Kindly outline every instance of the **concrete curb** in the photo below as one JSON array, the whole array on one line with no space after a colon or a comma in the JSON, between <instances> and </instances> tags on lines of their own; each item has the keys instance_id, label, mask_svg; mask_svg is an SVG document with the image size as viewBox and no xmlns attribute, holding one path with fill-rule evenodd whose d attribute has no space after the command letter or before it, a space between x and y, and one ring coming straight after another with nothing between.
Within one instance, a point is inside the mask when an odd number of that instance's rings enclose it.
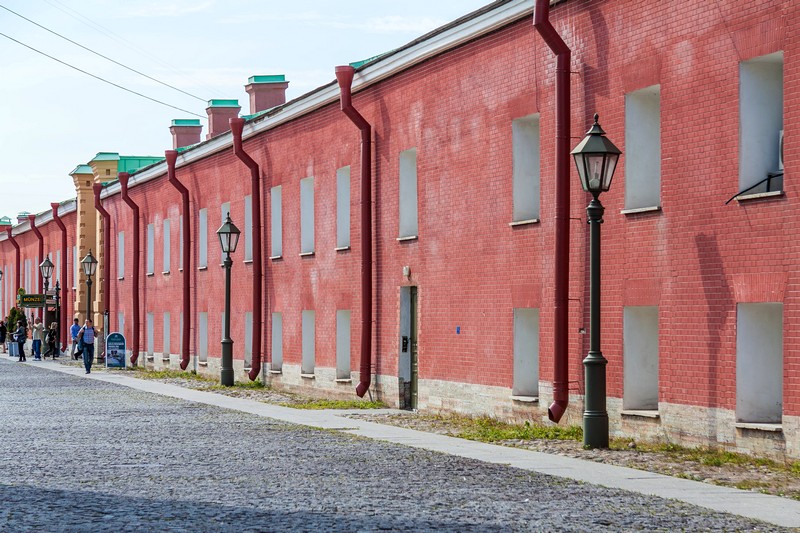
<instances>
[{"instance_id":1,"label":"concrete curb","mask_svg":"<svg viewBox=\"0 0 800 533\"><path fill-rule=\"evenodd\" d=\"M703 483L634 469L561 456L476 442L344 417L342 411L316 411L300 410L176 386L122 375L99 372L85 375L82 367L70 367L51 361L33 361L25 364L45 369L116 384L146 392L239 411L295 424L340 431L359 436L522 469L607 487L676 500L714 510L759 520L784 527L800 528L800 501Z\"/></svg>"}]
</instances>

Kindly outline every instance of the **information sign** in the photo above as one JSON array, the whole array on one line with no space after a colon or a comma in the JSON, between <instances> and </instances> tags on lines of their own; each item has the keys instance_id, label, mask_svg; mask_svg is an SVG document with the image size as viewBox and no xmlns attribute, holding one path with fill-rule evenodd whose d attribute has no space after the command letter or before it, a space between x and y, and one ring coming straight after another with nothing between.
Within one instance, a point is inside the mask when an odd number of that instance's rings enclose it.
<instances>
[{"instance_id":1,"label":"information sign","mask_svg":"<svg viewBox=\"0 0 800 533\"><path fill-rule=\"evenodd\" d=\"M121 334L116 332L109 334L106 340L106 358L105 356L106 367L113 368L126 368L126 342L125 337Z\"/></svg>"}]
</instances>

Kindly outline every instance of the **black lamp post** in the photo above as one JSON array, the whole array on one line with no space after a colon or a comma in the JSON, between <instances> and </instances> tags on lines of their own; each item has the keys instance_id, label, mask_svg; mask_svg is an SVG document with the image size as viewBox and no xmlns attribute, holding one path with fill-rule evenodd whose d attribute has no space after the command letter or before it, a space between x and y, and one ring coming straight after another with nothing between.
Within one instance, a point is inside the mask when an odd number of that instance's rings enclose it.
<instances>
[{"instance_id":1,"label":"black lamp post","mask_svg":"<svg viewBox=\"0 0 800 533\"><path fill-rule=\"evenodd\" d=\"M602 354L600 346L600 265L601 259L600 236L600 225L603 221L604 208L599 200L600 193L609 190L610 186L621 152L611 141L604 137L604 133L598 122L599 116L594 114L594 123L585 137L572 152L578 171L583 189L592 194L593 198L587 207L587 216L590 227L590 347L588 355L583 361L585 373L585 405L583 417L583 443L585 447L596 448L607 448L609 444L609 424L606 406L606 369L607 361Z\"/></svg>"},{"instance_id":2,"label":"black lamp post","mask_svg":"<svg viewBox=\"0 0 800 533\"><path fill-rule=\"evenodd\" d=\"M50 257L45 257L44 261L39 265L40 272L43 279L44 289L45 296L48 290L49 286L49 281L53 271L54 265L49 258Z\"/></svg>"},{"instance_id":3,"label":"black lamp post","mask_svg":"<svg viewBox=\"0 0 800 533\"><path fill-rule=\"evenodd\" d=\"M221 360L221 385L226 386L234 386L233 356L233 342L230 336L230 300L231 270L232 262L230 255L235 252L239 239L240 231L233 223L228 212L225 222L217 231L221 246L222 252L226 254L223 264L226 271L225 286L225 304L224 327L223 338L221 342L222 357Z\"/></svg>"},{"instance_id":4,"label":"black lamp post","mask_svg":"<svg viewBox=\"0 0 800 533\"><path fill-rule=\"evenodd\" d=\"M86 319L92 319L91 293L92 277L95 273L98 262L92 254L91 249L89 249L88 254L81 260L81 264L85 277L86 275L87 293L87 310Z\"/></svg>"}]
</instances>

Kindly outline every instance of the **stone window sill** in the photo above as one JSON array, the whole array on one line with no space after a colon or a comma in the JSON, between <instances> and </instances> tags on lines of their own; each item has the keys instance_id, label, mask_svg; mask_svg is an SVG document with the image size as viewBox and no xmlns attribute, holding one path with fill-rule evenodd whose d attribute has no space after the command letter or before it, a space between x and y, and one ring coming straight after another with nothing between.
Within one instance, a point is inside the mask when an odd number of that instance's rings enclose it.
<instances>
[{"instance_id":1,"label":"stone window sill","mask_svg":"<svg viewBox=\"0 0 800 533\"><path fill-rule=\"evenodd\" d=\"M782 424L762 423L753 423L737 422L734 426L738 429L742 429L758 431L781 433L782 431Z\"/></svg>"},{"instance_id":2,"label":"stone window sill","mask_svg":"<svg viewBox=\"0 0 800 533\"><path fill-rule=\"evenodd\" d=\"M341 384L347 384L352 383L352 379L350 378L337 378L335 381L336 383Z\"/></svg>"},{"instance_id":3,"label":"stone window sill","mask_svg":"<svg viewBox=\"0 0 800 533\"><path fill-rule=\"evenodd\" d=\"M738 196L737 199L738 203L762 199L780 197L784 195L784 191L769 191L771 192L766 192L749 194Z\"/></svg>"},{"instance_id":4,"label":"stone window sill","mask_svg":"<svg viewBox=\"0 0 800 533\"><path fill-rule=\"evenodd\" d=\"M512 401L524 403L538 403L540 399L536 396L534 396L512 395L511 397Z\"/></svg>"},{"instance_id":5,"label":"stone window sill","mask_svg":"<svg viewBox=\"0 0 800 533\"><path fill-rule=\"evenodd\" d=\"M164 271L162 271L162 275L169 275L171 272L168 270Z\"/></svg>"},{"instance_id":6,"label":"stone window sill","mask_svg":"<svg viewBox=\"0 0 800 533\"><path fill-rule=\"evenodd\" d=\"M511 227L515 227L534 224L538 224L540 221L540 219L528 219L526 220L514 221L507 224Z\"/></svg>"},{"instance_id":7,"label":"stone window sill","mask_svg":"<svg viewBox=\"0 0 800 533\"><path fill-rule=\"evenodd\" d=\"M203 271L207 270L208 267L206 266L200 266L199 268L198 266L198 271Z\"/></svg>"},{"instance_id":8,"label":"stone window sill","mask_svg":"<svg viewBox=\"0 0 800 533\"><path fill-rule=\"evenodd\" d=\"M242 262L245 264L252 264L253 262L253 260L251 259L247 259Z\"/></svg>"},{"instance_id":9,"label":"stone window sill","mask_svg":"<svg viewBox=\"0 0 800 533\"><path fill-rule=\"evenodd\" d=\"M301 378L305 379L314 380L316 376L312 373L301 373Z\"/></svg>"},{"instance_id":10,"label":"stone window sill","mask_svg":"<svg viewBox=\"0 0 800 533\"><path fill-rule=\"evenodd\" d=\"M336 247L335 250L337 252L350 250L350 246L344 246L340 247Z\"/></svg>"},{"instance_id":11,"label":"stone window sill","mask_svg":"<svg viewBox=\"0 0 800 533\"><path fill-rule=\"evenodd\" d=\"M396 238L397 242L402 242L413 241L418 239L418 235L411 235L413 236L408 236L400 237Z\"/></svg>"},{"instance_id":12,"label":"stone window sill","mask_svg":"<svg viewBox=\"0 0 800 533\"><path fill-rule=\"evenodd\" d=\"M621 413L622 416L643 418L660 419L660 414L658 410L622 410Z\"/></svg>"},{"instance_id":13,"label":"stone window sill","mask_svg":"<svg viewBox=\"0 0 800 533\"><path fill-rule=\"evenodd\" d=\"M208 362L206 361L199 361L198 364L200 366L208 367Z\"/></svg>"},{"instance_id":14,"label":"stone window sill","mask_svg":"<svg viewBox=\"0 0 800 533\"><path fill-rule=\"evenodd\" d=\"M162 356L162 362L168 362L170 361L170 357L168 356Z\"/></svg>"},{"instance_id":15,"label":"stone window sill","mask_svg":"<svg viewBox=\"0 0 800 533\"><path fill-rule=\"evenodd\" d=\"M149 277L153 277L154 275L154 273L153 272L150 272L146 273L146 276Z\"/></svg>"},{"instance_id":16,"label":"stone window sill","mask_svg":"<svg viewBox=\"0 0 800 533\"><path fill-rule=\"evenodd\" d=\"M274 261L282 259L282 255L277 255L273 256L270 256L269 259Z\"/></svg>"},{"instance_id":17,"label":"stone window sill","mask_svg":"<svg viewBox=\"0 0 800 533\"><path fill-rule=\"evenodd\" d=\"M273 370L271 369L267 371L269 372L267 373L271 374L280 375L282 374L282 370Z\"/></svg>"},{"instance_id":18,"label":"stone window sill","mask_svg":"<svg viewBox=\"0 0 800 533\"><path fill-rule=\"evenodd\" d=\"M649 213L661 211L661 206L648 206L650 207L645 207L626 209L621 210L620 213L624 215L632 215L645 213Z\"/></svg>"},{"instance_id":19,"label":"stone window sill","mask_svg":"<svg viewBox=\"0 0 800 533\"><path fill-rule=\"evenodd\" d=\"M301 257L309 257L314 256L314 251L309 251L311 252L302 252L298 255Z\"/></svg>"}]
</instances>

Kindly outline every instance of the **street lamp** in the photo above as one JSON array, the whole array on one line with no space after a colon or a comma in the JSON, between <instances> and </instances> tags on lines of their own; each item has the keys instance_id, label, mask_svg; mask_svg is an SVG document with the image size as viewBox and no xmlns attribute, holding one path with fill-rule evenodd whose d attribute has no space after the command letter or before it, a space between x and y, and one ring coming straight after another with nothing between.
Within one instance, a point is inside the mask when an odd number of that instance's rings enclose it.
<instances>
[{"instance_id":1,"label":"street lamp","mask_svg":"<svg viewBox=\"0 0 800 533\"><path fill-rule=\"evenodd\" d=\"M230 254L235 252L239 239L240 231L233 223L228 212L225 222L217 231L222 251L226 256L223 264L226 271L225 288L224 333L221 343L222 354L221 363L221 385L226 386L234 386L233 357L232 349L234 343L230 337L230 300L231 270L232 262Z\"/></svg>"},{"instance_id":2,"label":"street lamp","mask_svg":"<svg viewBox=\"0 0 800 533\"><path fill-rule=\"evenodd\" d=\"M88 253L81 261L83 272L86 277L87 291L87 310L86 319L91 319L92 310L91 303L91 293L92 277L95 273L98 262L92 254L91 249L89 249Z\"/></svg>"},{"instance_id":3,"label":"street lamp","mask_svg":"<svg viewBox=\"0 0 800 533\"><path fill-rule=\"evenodd\" d=\"M585 404L583 418L583 443L586 448L607 448L609 444L609 424L606 406L606 368L607 362L600 349L600 264L601 257L600 238L600 225L603 221L604 208L599 200L600 193L609 190L621 151L604 136L604 132L598 122L599 115L594 114L594 123L584 138L572 152L578 171L583 189L592 194L593 198L587 207L587 216L590 227L590 347L588 355L583 361L585 374Z\"/></svg>"},{"instance_id":4,"label":"street lamp","mask_svg":"<svg viewBox=\"0 0 800 533\"><path fill-rule=\"evenodd\" d=\"M45 295L49 287L49 281L53 271L54 265L49 258L50 257L45 257L44 261L39 265L40 272L43 279L44 289Z\"/></svg>"}]
</instances>

